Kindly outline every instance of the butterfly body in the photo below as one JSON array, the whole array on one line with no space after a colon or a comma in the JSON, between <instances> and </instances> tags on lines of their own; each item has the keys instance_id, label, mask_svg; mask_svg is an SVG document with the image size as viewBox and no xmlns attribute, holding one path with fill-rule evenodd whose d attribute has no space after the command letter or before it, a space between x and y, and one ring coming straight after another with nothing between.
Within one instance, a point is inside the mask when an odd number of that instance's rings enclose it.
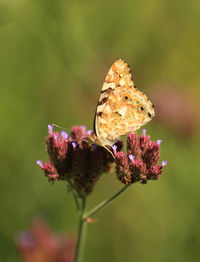
<instances>
[{"instance_id":1,"label":"butterfly body","mask_svg":"<svg viewBox=\"0 0 200 262\"><path fill-rule=\"evenodd\" d=\"M155 116L154 109L152 104L145 94L136 89L134 85L130 71L130 68L127 63L120 59L113 64L109 70L102 88L98 104L97 105L95 117L94 122L94 132L90 138L90 140L97 144L105 147L113 145L121 136L126 135L130 133L135 131L148 122Z\"/></svg>"}]
</instances>

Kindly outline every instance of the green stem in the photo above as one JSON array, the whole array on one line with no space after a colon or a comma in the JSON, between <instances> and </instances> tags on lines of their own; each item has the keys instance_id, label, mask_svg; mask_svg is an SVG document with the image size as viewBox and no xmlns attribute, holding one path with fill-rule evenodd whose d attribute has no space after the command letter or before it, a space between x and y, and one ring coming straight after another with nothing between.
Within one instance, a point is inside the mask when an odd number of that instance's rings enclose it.
<instances>
[{"instance_id":1,"label":"green stem","mask_svg":"<svg viewBox=\"0 0 200 262\"><path fill-rule=\"evenodd\" d=\"M83 252L85 233L86 226L86 222L83 217L84 216L84 212L86 207L86 197L82 197L81 200L82 200L81 207L79 215L79 224L78 235L76 249L75 258L74 262L81 262L82 260Z\"/></svg>"},{"instance_id":2,"label":"green stem","mask_svg":"<svg viewBox=\"0 0 200 262\"><path fill-rule=\"evenodd\" d=\"M77 195L76 196L76 191L75 193L73 189L72 188L72 192L76 206L78 212L80 208L80 207Z\"/></svg>"},{"instance_id":3,"label":"green stem","mask_svg":"<svg viewBox=\"0 0 200 262\"><path fill-rule=\"evenodd\" d=\"M130 185L126 185L120 190L111 197L106 200L102 202L87 213L84 215L83 219L85 220L89 217L90 217L96 213L97 211L101 210L101 209L109 204L110 204L110 202L116 198L130 186L131 184Z\"/></svg>"},{"instance_id":4,"label":"green stem","mask_svg":"<svg viewBox=\"0 0 200 262\"><path fill-rule=\"evenodd\" d=\"M76 189L74 185L71 181L70 179L67 180L69 184L68 186L72 187L70 188L72 192L76 206L78 212L80 208L79 200L78 202L78 197L80 197L77 193Z\"/></svg>"}]
</instances>

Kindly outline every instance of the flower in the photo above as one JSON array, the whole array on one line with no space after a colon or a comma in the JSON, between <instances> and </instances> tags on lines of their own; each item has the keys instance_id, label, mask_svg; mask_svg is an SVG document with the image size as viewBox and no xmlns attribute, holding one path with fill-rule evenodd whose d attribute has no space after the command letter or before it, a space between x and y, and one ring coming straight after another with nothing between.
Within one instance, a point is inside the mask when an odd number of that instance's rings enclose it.
<instances>
[{"instance_id":1,"label":"flower","mask_svg":"<svg viewBox=\"0 0 200 262\"><path fill-rule=\"evenodd\" d=\"M192 94L191 90L175 86L167 85L157 86L152 93L151 96L153 100L156 105L156 113L155 121L171 131L176 134L182 136L187 139L191 138L195 133L199 133L200 114L199 113L198 99Z\"/></svg>"},{"instance_id":2,"label":"flower","mask_svg":"<svg viewBox=\"0 0 200 262\"><path fill-rule=\"evenodd\" d=\"M56 234L53 232L51 230L44 220L40 219L35 219L32 223L30 231L24 231L18 234L15 239L17 245L19 249L22 256L26 262L67 262L73 262L74 260L76 241L74 236L70 236L66 234L62 235Z\"/></svg>"},{"instance_id":3,"label":"flower","mask_svg":"<svg viewBox=\"0 0 200 262\"><path fill-rule=\"evenodd\" d=\"M87 141L87 137L91 134L91 130L87 131L85 126L73 126L71 130L71 135L68 135L65 131L57 132L53 132L53 127L49 124L48 129L49 134L46 139L46 146L49 157L49 160L43 164L41 160L38 160L37 163L44 172L45 176L53 183L59 180L63 180L68 182L71 189L76 191L79 196L87 195L91 193L95 184L97 183L102 173L110 171L114 163L116 164L116 171L117 177L122 183L127 184L138 182L146 184L148 180L157 180L162 173L163 167L167 165L167 161L162 161L162 165L159 165L160 152L160 147L162 140L151 141L150 136L146 135L146 129L143 129L142 135L140 137L135 133L130 133L127 138L127 154L122 149L122 143L120 140L111 147L111 149L116 159L104 148L94 144L89 144Z\"/></svg>"},{"instance_id":4,"label":"flower","mask_svg":"<svg viewBox=\"0 0 200 262\"><path fill-rule=\"evenodd\" d=\"M162 172L163 167L167 164L167 161L162 161L162 165L159 165L160 152L160 148L161 140L157 140L157 142L151 141L150 136L146 135L146 130L143 130L143 134L139 137L136 133L132 133L128 135L127 140L127 155L124 151L114 152L116 161L116 171L117 177L121 182L125 184L129 184L137 182L144 184L146 184L148 180L158 180Z\"/></svg>"},{"instance_id":5,"label":"flower","mask_svg":"<svg viewBox=\"0 0 200 262\"><path fill-rule=\"evenodd\" d=\"M65 131L57 132L53 132L53 128L50 124L48 127L48 132L49 134L46 139L46 146L49 157L49 161L48 161L43 164L41 160L38 160L37 163L44 172L45 176L47 176L50 182L54 182L60 180L68 181L71 187L76 190L79 195L87 195L91 193L94 186L100 177L102 173L110 171L114 163L114 160L111 154L104 148L96 145L92 145L87 142L86 139L91 133L91 130L87 131L85 126L73 126L71 130L71 135L69 136ZM116 153L121 150L122 146L122 142L117 142L114 146L114 152Z\"/></svg>"}]
</instances>

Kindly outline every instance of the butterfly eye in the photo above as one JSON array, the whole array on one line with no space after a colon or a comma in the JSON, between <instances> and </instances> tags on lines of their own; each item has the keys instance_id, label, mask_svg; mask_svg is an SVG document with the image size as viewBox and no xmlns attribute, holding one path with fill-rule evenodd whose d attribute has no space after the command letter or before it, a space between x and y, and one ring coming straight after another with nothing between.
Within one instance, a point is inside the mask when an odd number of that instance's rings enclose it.
<instances>
[{"instance_id":1,"label":"butterfly eye","mask_svg":"<svg viewBox=\"0 0 200 262\"><path fill-rule=\"evenodd\" d=\"M145 107L141 105L140 104L137 108L138 112L141 113L145 112Z\"/></svg>"}]
</instances>

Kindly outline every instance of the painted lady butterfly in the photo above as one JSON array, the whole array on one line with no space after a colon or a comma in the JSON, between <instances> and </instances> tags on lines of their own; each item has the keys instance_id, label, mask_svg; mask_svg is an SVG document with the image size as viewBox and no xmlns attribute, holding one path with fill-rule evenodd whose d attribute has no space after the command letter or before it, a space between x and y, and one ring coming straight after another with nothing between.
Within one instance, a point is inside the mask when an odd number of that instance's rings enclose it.
<instances>
[{"instance_id":1,"label":"painted lady butterfly","mask_svg":"<svg viewBox=\"0 0 200 262\"><path fill-rule=\"evenodd\" d=\"M90 142L97 144L106 148L114 144L118 140L120 136L126 135L137 130L143 125L150 121L155 115L154 110L154 106L143 92L138 91L134 85L132 78L130 69L129 65L125 62L120 59L113 64L109 70L102 88L100 97L97 105L96 112L94 120L94 131L89 138Z\"/></svg>"}]
</instances>

